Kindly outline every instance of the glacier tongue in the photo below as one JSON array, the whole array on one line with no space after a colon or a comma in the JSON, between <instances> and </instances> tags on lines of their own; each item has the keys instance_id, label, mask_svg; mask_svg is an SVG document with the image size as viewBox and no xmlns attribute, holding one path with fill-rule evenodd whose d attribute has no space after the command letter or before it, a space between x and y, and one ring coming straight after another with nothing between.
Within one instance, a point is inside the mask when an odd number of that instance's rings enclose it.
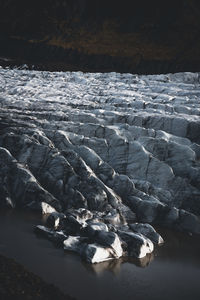
<instances>
[{"instance_id":1,"label":"glacier tongue","mask_svg":"<svg viewBox=\"0 0 200 300\"><path fill-rule=\"evenodd\" d=\"M67 237L64 242L65 248L77 252L90 262L97 262L126 255L141 257L154 250L150 243L163 240L149 224L156 224L194 233L200 234L200 78L198 73L184 73L140 76L129 74L105 73L61 72L43 72L13 69L4 69L0 67L0 77L3 84L0 93L0 207L18 207L36 210L51 214L47 226L39 230L48 233L48 238L55 240L57 231ZM51 231L47 228L52 225Z\"/></svg>"}]
</instances>

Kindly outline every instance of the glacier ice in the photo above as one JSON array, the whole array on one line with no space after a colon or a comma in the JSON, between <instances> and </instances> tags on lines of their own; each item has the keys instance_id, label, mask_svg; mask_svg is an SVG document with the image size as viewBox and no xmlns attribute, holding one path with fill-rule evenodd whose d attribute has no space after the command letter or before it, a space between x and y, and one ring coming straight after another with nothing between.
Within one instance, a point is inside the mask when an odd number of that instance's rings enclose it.
<instances>
[{"instance_id":1,"label":"glacier ice","mask_svg":"<svg viewBox=\"0 0 200 300\"><path fill-rule=\"evenodd\" d=\"M16 207L39 211L45 214L50 214L46 227L38 227L37 231L44 234L49 238L62 240L65 248L77 252L88 261L93 263L126 255L142 257L153 250L153 243L163 243L162 239L154 230L152 225L159 225L194 233L200 234L200 77L198 73L183 73L160 75L140 75L108 73L56 72L5 69L0 67L0 83L4 83L0 90L0 207Z\"/></svg>"}]
</instances>

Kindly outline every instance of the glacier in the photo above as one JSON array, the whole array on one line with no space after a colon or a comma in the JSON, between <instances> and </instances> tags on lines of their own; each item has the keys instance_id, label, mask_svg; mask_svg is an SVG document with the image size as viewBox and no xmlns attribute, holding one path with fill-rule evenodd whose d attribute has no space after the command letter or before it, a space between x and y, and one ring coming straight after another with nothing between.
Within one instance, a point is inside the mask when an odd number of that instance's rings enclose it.
<instances>
[{"instance_id":1,"label":"glacier","mask_svg":"<svg viewBox=\"0 0 200 300\"><path fill-rule=\"evenodd\" d=\"M4 68L0 67L0 208L14 208L38 211L46 215L46 226L37 225L35 231L60 245L66 250L74 251L89 263L95 263L123 256L130 256L141 258L152 252L155 244L160 244L164 242L153 226L161 226L200 235L200 73L183 73L159 75L140 75L113 73L53 72Z\"/></svg>"}]
</instances>

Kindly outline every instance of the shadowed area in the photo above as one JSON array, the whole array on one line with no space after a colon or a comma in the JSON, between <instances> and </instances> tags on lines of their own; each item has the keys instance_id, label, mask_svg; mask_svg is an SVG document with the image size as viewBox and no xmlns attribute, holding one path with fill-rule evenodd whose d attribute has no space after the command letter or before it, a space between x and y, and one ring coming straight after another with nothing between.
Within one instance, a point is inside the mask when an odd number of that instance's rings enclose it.
<instances>
[{"instance_id":1,"label":"shadowed area","mask_svg":"<svg viewBox=\"0 0 200 300\"><path fill-rule=\"evenodd\" d=\"M12 58L12 61L0 60L3 65L14 65L26 62L30 68L34 63L34 68L53 70L113 71L137 73L162 73L182 71L199 71L200 61L199 55L200 47L199 35L200 31L200 6L199 1L193 0L157 1L159 0L147 1L143 0L139 1L113 1L70 0L42 1L8 1L2 0L0 4L0 56Z\"/></svg>"}]
</instances>

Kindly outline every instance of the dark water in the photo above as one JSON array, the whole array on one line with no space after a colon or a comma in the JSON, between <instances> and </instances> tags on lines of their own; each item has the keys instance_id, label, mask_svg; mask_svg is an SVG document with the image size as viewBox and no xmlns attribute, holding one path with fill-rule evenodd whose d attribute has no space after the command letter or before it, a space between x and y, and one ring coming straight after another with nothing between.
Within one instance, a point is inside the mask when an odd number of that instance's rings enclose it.
<instances>
[{"instance_id":1,"label":"dark water","mask_svg":"<svg viewBox=\"0 0 200 300\"><path fill-rule=\"evenodd\" d=\"M40 276L48 282L53 283L63 291L73 296L77 299L88 300L93 299L98 300L141 299L164 300L185 299L193 300L200 299L200 237L166 231L162 232L166 242L163 246L155 248L154 255L149 256L142 260L121 260L111 261L91 266L82 262L80 258L75 255L56 248L48 241L37 237L33 232L33 226L42 223L41 217L32 214L15 212L0 213L0 253L9 257L13 258L31 271Z\"/></svg>"}]
</instances>

